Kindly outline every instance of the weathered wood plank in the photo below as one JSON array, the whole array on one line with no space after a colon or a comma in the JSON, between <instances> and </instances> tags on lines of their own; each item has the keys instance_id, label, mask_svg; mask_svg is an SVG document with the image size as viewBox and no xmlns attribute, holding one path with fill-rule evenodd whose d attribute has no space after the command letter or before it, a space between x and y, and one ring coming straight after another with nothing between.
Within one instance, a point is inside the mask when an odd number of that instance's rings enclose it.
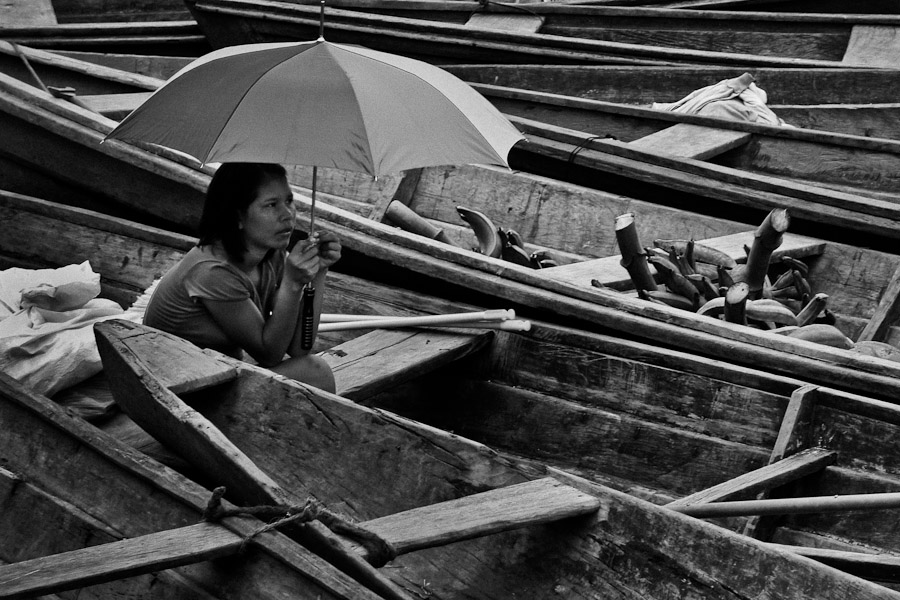
<instances>
[{"instance_id":1,"label":"weathered wood plank","mask_svg":"<svg viewBox=\"0 0 900 600\"><path fill-rule=\"evenodd\" d=\"M540 29L544 22L544 17L534 14L514 14L486 13L480 12L472 14L465 24L466 26L507 31L534 33Z\"/></svg>"},{"instance_id":2,"label":"weathered wood plank","mask_svg":"<svg viewBox=\"0 0 900 600\"><path fill-rule=\"evenodd\" d=\"M214 559L235 554L241 549L244 538L221 525L208 523L199 524L53 555L0 566L0 598L24 598L39 594L55 593L119 579Z\"/></svg>"},{"instance_id":3,"label":"weathered wood plank","mask_svg":"<svg viewBox=\"0 0 900 600\"><path fill-rule=\"evenodd\" d=\"M547 278L579 285L590 285L594 278L609 288L624 290L632 287L627 271L620 264L621 257L617 255L538 270L534 273ZM823 254L826 246L825 241L787 233L783 238L783 243L772 255L772 261L777 261L783 256L791 256L795 258L805 258ZM754 232L751 231L697 242L721 250L736 259L746 256L744 247L752 244ZM651 245L652 240L646 240L645 245Z\"/></svg>"},{"instance_id":4,"label":"weathered wood plank","mask_svg":"<svg viewBox=\"0 0 900 600\"><path fill-rule=\"evenodd\" d=\"M846 551L823 548L797 546L772 543L774 547L810 558L856 576L871 580L882 582L896 583L900 582L900 557L893 555Z\"/></svg>"},{"instance_id":5,"label":"weathered wood plank","mask_svg":"<svg viewBox=\"0 0 900 600\"><path fill-rule=\"evenodd\" d=\"M881 67L896 68L900 54L900 27L888 25L853 25L849 41L842 62L851 65L867 67Z\"/></svg>"},{"instance_id":6,"label":"weathered wood plank","mask_svg":"<svg viewBox=\"0 0 900 600\"><path fill-rule=\"evenodd\" d=\"M652 134L630 142L629 146L649 152L657 152L676 156L701 160L705 160L746 144L753 137L751 133L727 130L682 123L664 129Z\"/></svg>"},{"instance_id":7,"label":"weathered wood plank","mask_svg":"<svg viewBox=\"0 0 900 600\"><path fill-rule=\"evenodd\" d=\"M389 541L399 554L510 530L515 528L546 523L596 512L603 504L599 498L580 491L553 478L543 478L408 511L364 522L362 526Z\"/></svg>"},{"instance_id":8,"label":"weathered wood plank","mask_svg":"<svg viewBox=\"0 0 900 600\"><path fill-rule=\"evenodd\" d=\"M859 336L857 341L883 341L890 327L900 315L900 268L898 268L893 275L873 315Z\"/></svg>"},{"instance_id":9,"label":"weathered wood plank","mask_svg":"<svg viewBox=\"0 0 900 600\"><path fill-rule=\"evenodd\" d=\"M751 494L770 489L819 471L836 460L836 453L825 449L815 448L794 455L713 487L679 499L666 505L671 508L711 502L724 501L737 496Z\"/></svg>"},{"instance_id":10,"label":"weathered wood plank","mask_svg":"<svg viewBox=\"0 0 900 600\"><path fill-rule=\"evenodd\" d=\"M426 330L376 330L332 348L322 355L334 371L338 394L351 400L361 401L389 387L403 382L463 357L485 346L493 337L491 332L457 332Z\"/></svg>"},{"instance_id":11,"label":"weathered wood plank","mask_svg":"<svg viewBox=\"0 0 900 600\"><path fill-rule=\"evenodd\" d=\"M90 109L114 120L120 120L143 103L152 93L150 92L137 92L133 93L109 94L99 94L95 95L79 96L79 99Z\"/></svg>"},{"instance_id":12,"label":"weathered wood plank","mask_svg":"<svg viewBox=\"0 0 900 600\"><path fill-rule=\"evenodd\" d=\"M769 459L770 466L784 460L786 456L805 448L810 444L811 432L811 425L818 392L818 387L814 385L805 385L792 392L791 396L780 426L778 434ZM753 515L744 525L743 534L763 540L769 538L773 530L775 523L773 519ZM770 493L768 489L759 494L758 499L766 499Z\"/></svg>"},{"instance_id":13,"label":"weathered wood plank","mask_svg":"<svg viewBox=\"0 0 900 600\"><path fill-rule=\"evenodd\" d=\"M53 5L52 0L2 0L0 4L0 22L5 27L32 27L57 25L57 20Z\"/></svg>"}]
</instances>

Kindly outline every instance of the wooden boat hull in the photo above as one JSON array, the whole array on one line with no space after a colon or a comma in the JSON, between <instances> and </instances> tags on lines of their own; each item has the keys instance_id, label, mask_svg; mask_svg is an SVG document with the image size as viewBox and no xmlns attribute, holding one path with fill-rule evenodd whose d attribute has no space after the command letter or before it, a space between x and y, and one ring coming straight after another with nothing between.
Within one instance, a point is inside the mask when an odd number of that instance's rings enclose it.
<instances>
[{"instance_id":1,"label":"wooden boat hull","mask_svg":"<svg viewBox=\"0 0 900 600\"><path fill-rule=\"evenodd\" d=\"M687 11L648 6L640 7L618 7L596 3L529 3L516 7L500 4L486 5L458 0L438 1L381 0L374 2L355 0L337 0L328 7L379 15L386 15L430 21L532 31L545 34L614 42L742 54L853 62L853 56L845 57L852 38L859 36L865 27L896 27L900 22L895 15L826 14L791 13L784 9L758 8L749 11L705 10L699 8Z\"/></svg>"},{"instance_id":2,"label":"wooden boat hull","mask_svg":"<svg viewBox=\"0 0 900 600\"><path fill-rule=\"evenodd\" d=\"M527 313L566 320L594 330L614 330L706 355L729 356L734 362L784 373L805 372L808 379L889 398L899 388L896 363L702 318L687 312L654 305L610 291L591 288L589 280L577 285L548 278L535 271L412 235L344 211L348 208L369 215L373 207L351 199L341 202L343 209L330 207L324 199L319 213L342 238L347 252L346 266L359 259L360 268L399 274L408 279L414 271L418 282L409 285L437 286L481 297L481 304L508 303ZM94 209L134 214L189 231L199 215L202 195L211 171L189 166L191 161L175 162L116 141L100 142L113 123L60 101L35 94L32 87L5 80L2 94L4 130L10 132L4 153L16 157L2 173L4 187ZM83 168L59 173L56 160L66 157L83 162ZM879 298L888 283L884 281L873 289Z\"/></svg>"},{"instance_id":3,"label":"wooden boat hull","mask_svg":"<svg viewBox=\"0 0 900 600\"><path fill-rule=\"evenodd\" d=\"M897 84L898 73L891 69L817 69L753 68L747 70L768 96L767 105L787 123L795 127L868 137L898 139L896 116L898 108L892 91ZM491 86L525 90L646 109L654 102L674 102L697 90L723 80L740 76L745 70L727 67L626 67L595 65L566 66L528 65L460 65L442 67L475 86L489 97L505 98L499 93L491 93ZM562 112L565 105L561 100L557 106L538 113L539 103L530 108L533 120L551 122L542 115ZM566 127L588 131L577 120Z\"/></svg>"},{"instance_id":4,"label":"wooden boat hull","mask_svg":"<svg viewBox=\"0 0 900 600\"><path fill-rule=\"evenodd\" d=\"M847 66L840 61L777 57L611 42L566 36L507 31L393 16L368 14L350 10L329 9L327 35L330 41L360 44L371 48L405 55L440 64L458 62L492 62L566 64L717 64L822 68ZM319 27L319 7L268 1L191 1L186 4L211 43L217 47L245 43L315 39Z\"/></svg>"},{"instance_id":5,"label":"wooden boat hull","mask_svg":"<svg viewBox=\"0 0 900 600\"><path fill-rule=\"evenodd\" d=\"M47 398L33 394L6 374L0 374L0 420L5 428L0 440L0 495L4 507L0 521L0 564L15 563L197 524L211 493L188 479L124 445L79 418L72 416ZM242 558L223 558L151 573L137 567L133 576L83 587L75 594L99 599L128 598L217 598L222 600L252 597L270 599L311 595L337 599L378 598L373 594L281 534L275 533L248 545ZM263 524L255 519L226 519L237 542ZM13 581L4 581L4 592L10 592ZM54 576L46 564L48 580Z\"/></svg>"},{"instance_id":6,"label":"wooden boat hull","mask_svg":"<svg viewBox=\"0 0 900 600\"><path fill-rule=\"evenodd\" d=\"M332 509L364 521L394 512L528 480L549 474L600 499L603 508L593 517L519 530L402 555L390 563L389 575L405 586L424 585L438 597L488 597L500 591L528 597L544 597L555 590L597 598L666 597L732 598L751 593L791 598L807 596L814 580L818 599L838 591L842 597L895 597L896 593L783 554L773 555L759 543L676 515L623 494L573 478L562 471L519 466L470 441L384 412L367 410L338 397L287 381L239 362L224 361L239 374L231 383L194 393L190 402L287 492L301 498L310 492ZM126 327L123 322L110 322L97 328L98 342L120 398L141 398L143 406L154 397L170 404L177 400L162 386L173 382L172 373L159 366L169 345L182 361L190 346L158 333L140 334L140 327ZM156 370L142 360L146 340L155 347ZM162 435L161 420L147 419L144 424ZM764 578L755 563L771 558ZM684 578L685 566L696 576Z\"/></svg>"},{"instance_id":7,"label":"wooden boat hull","mask_svg":"<svg viewBox=\"0 0 900 600\"><path fill-rule=\"evenodd\" d=\"M394 367L404 361L391 355L406 338L422 337L427 348L430 332L405 332L387 351L363 344L369 330L321 333L317 347L334 364L339 390L353 400L381 407L478 440L507 454L548 463L659 504L675 500L764 466L777 443L794 394L807 384L801 373L779 375L731 364L722 357L712 358L534 321L529 333L497 333L492 344L403 386L386 369L370 368L393 382L379 387L360 382L354 370L381 353ZM0 210L6 229L0 229L0 267L48 268L86 259L100 275L104 295L127 306L192 246L192 238L85 211L7 194ZM893 447L900 415L897 406L819 386L810 421L794 435L799 448L819 445L839 453L834 465L785 489L799 495L896 491L900 472ZM326 310L348 314L412 315L453 313L475 308L447 298L439 298L333 271L326 289ZM873 519L866 513L799 516L777 525L771 539L784 543L845 549L850 542L889 552L899 552L890 520ZM41 229L61 232L51 243L37 243ZM742 520L730 519L718 523L739 531Z\"/></svg>"}]
</instances>

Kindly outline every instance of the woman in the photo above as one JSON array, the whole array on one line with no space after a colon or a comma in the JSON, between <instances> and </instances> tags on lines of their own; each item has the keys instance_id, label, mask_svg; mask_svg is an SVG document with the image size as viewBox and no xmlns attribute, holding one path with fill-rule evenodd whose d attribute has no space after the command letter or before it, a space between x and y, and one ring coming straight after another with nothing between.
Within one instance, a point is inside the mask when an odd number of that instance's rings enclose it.
<instances>
[{"instance_id":1,"label":"woman","mask_svg":"<svg viewBox=\"0 0 900 600\"><path fill-rule=\"evenodd\" d=\"M208 189L200 226L200 241L160 281L150 300L144 319L145 324L180 336L200 346L214 349L241 359L245 352L261 365L286 376L334 392L334 377L327 363L301 346L301 319L304 287L312 283L315 289L313 339L318 325L324 281L328 268L340 258L341 246L336 234L320 232L287 251L294 225L295 208L284 168L278 165L250 163L225 163L217 170Z\"/></svg>"}]
</instances>

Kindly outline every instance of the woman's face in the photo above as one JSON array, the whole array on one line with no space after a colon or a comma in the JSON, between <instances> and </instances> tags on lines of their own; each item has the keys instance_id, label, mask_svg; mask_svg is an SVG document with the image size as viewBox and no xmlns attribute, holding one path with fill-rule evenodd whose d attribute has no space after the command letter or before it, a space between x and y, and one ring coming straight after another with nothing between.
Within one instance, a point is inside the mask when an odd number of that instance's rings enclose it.
<instances>
[{"instance_id":1,"label":"woman's face","mask_svg":"<svg viewBox=\"0 0 900 600\"><path fill-rule=\"evenodd\" d=\"M258 251L265 252L271 249L283 249L287 247L293 230L295 213L291 191L285 177L267 176L259 188L256 197L243 213L241 217L241 227L248 252Z\"/></svg>"}]
</instances>

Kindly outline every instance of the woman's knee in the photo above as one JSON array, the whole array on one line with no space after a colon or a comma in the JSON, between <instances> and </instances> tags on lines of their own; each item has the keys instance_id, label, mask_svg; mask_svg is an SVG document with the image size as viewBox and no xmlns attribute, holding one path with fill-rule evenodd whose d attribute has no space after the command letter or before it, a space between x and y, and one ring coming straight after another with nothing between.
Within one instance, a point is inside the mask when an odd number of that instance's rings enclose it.
<instances>
[{"instance_id":1,"label":"woman's knee","mask_svg":"<svg viewBox=\"0 0 900 600\"><path fill-rule=\"evenodd\" d=\"M331 368L325 360L318 356L312 355L293 357L276 366L272 370L288 377L332 393L336 391L334 375Z\"/></svg>"}]
</instances>

